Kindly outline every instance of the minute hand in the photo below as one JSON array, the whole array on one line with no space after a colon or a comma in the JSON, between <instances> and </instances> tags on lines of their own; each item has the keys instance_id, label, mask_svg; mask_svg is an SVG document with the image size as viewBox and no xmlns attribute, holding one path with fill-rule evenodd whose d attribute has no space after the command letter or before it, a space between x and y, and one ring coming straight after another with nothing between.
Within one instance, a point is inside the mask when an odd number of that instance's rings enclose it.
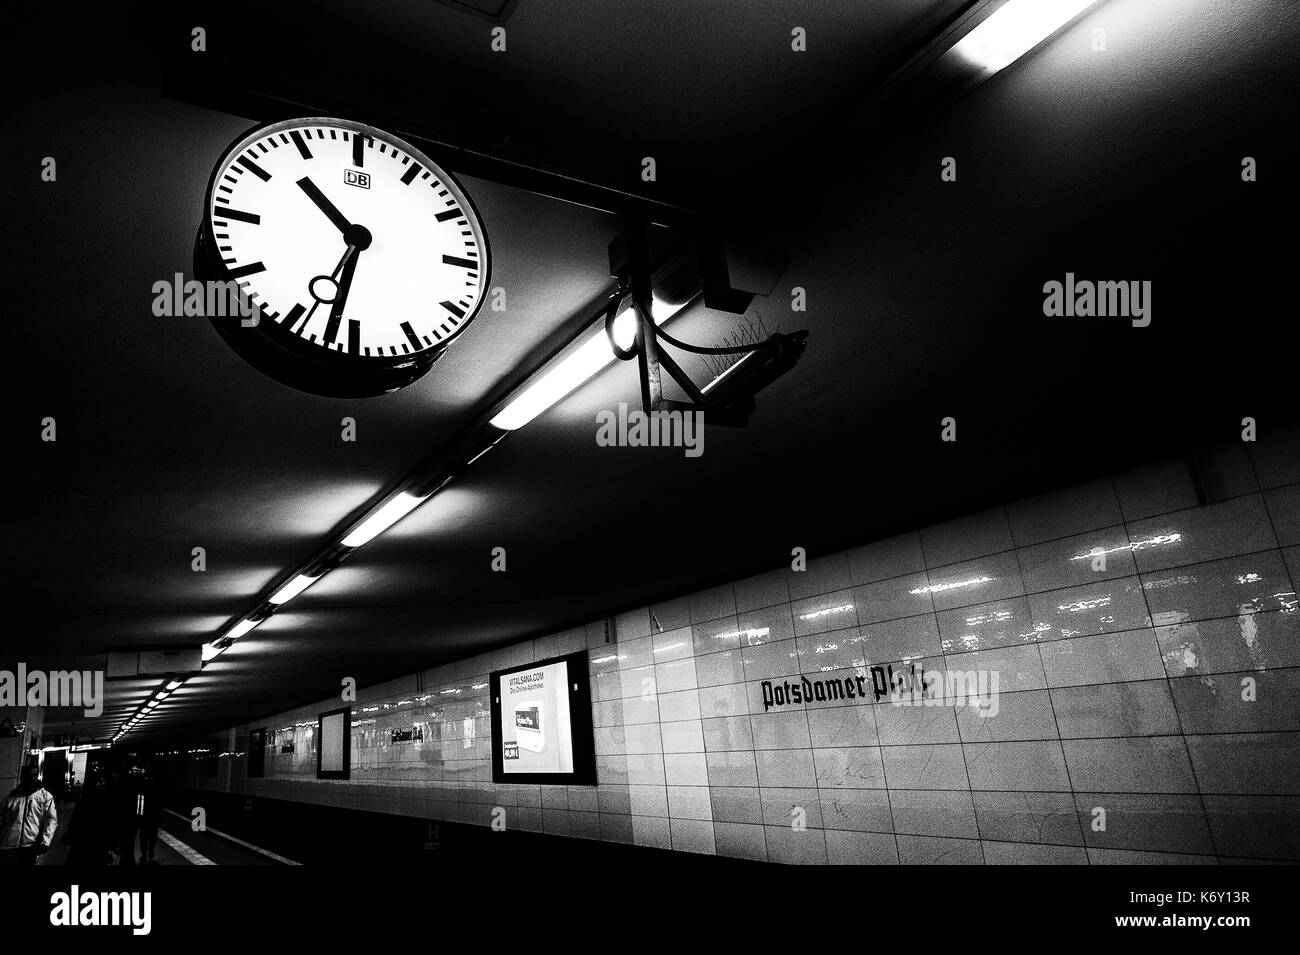
<instances>
[{"instance_id":1,"label":"minute hand","mask_svg":"<svg viewBox=\"0 0 1300 955\"><path fill-rule=\"evenodd\" d=\"M346 218L308 177L304 177L296 183L313 202L330 220L340 231L345 233L351 228L351 224Z\"/></svg>"}]
</instances>

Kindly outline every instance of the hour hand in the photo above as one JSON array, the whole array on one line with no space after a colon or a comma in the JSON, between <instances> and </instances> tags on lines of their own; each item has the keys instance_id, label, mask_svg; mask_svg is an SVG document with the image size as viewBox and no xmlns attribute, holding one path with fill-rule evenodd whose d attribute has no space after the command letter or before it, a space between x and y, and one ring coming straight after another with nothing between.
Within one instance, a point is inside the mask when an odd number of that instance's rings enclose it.
<instances>
[{"instance_id":1,"label":"hour hand","mask_svg":"<svg viewBox=\"0 0 1300 955\"><path fill-rule=\"evenodd\" d=\"M341 232L346 232L351 228L351 224L347 219L319 189L308 176L297 180L297 184L312 201L330 220Z\"/></svg>"}]
</instances>

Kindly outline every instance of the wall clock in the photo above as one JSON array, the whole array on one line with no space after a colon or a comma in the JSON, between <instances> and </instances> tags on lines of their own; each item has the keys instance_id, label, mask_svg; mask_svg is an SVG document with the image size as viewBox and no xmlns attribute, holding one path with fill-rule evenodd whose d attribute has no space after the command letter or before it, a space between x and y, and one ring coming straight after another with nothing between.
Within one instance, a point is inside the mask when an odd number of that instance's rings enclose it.
<instances>
[{"instance_id":1,"label":"wall clock","mask_svg":"<svg viewBox=\"0 0 1300 955\"><path fill-rule=\"evenodd\" d=\"M341 119L307 118L274 123L242 135L222 156L209 181L195 253L195 276L202 281L233 281L260 311L260 321L251 328L234 318L211 317L212 323L235 351L268 376L302 391L334 397L365 397L394 391L419 379L474 318L488 288L490 261L487 237L473 204L455 180L407 142L373 127Z\"/></svg>"}]
</instances>

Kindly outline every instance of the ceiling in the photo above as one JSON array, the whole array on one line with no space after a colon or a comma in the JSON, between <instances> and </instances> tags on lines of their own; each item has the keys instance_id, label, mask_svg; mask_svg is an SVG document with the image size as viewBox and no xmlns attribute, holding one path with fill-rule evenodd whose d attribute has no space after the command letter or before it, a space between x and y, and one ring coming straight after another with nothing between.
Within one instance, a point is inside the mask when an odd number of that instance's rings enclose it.
<instances>
[{"instance_id":1,"label":"ceiling","mask_svg":"<svg viewBox=\"0 0 1300 955\"><path fill-rule=\"evenodd\" d=\"M507 290L507 311L484 311L423 380L396 394L361 401L318 398L275 384L238 359L204 319L154 317L152 284L189 268L210 167L251 120L195 104L183 56L205 56L204 77L229 73L230 110L246 88L328 105L691 207L792 255L776 294L753 305L769 328L811 332L804 361L759 397L759 412L743 430L710 428L699 460L670 449L597 448L594 412L637 398L633 367L618 362L504 443L468 474L213 662L162 707L159 734L224 728L332 694L345 675L367 684L783 564L796 543L815 556L1230 436L1244 413L1272 423L1297 417L1292 381L1275 370L1293 333L1294 305L1282 306L1290 252L1273 239L1294 209L1282 131L1294 125L1300 12L1284 0L1104 0L1082 20L960 101L922 117L871 106L871 91L968 5L964 0L745 0L663 0L638 4L521 0L507 21L508 53L491 54L488 21L424 0L377 4L270 2L187 6L126 24L100 9L70 37L53 6L5 38L8 127L23 134L2 156L7 339L3 388L9 484L3 572L11 613L0 657L49 668L101 668L107 649L205 642L469 421L610 287L606 251L620 224L609 214L463 174L493 244L493 284ZM1153 325L1044 320L1041 284L1065 274L1153 281ZM49 729L105 737L149 695L150 681L114 682L101 720L54 721ZM715 344L735 327L738 317L697 307L673 326L677 337ZM190 23L211 23L209 53L188 53ZM637 180L642 156L655 155L662 181L652 189ZM1237 171L1245 154L1259 159L1260 182L1243 186ZM959 418L957 445L936 441L942 416ZM789 52L791 26L808 29L808 53ZM958 158L958 182L940 182L941 157ZM492 574L488 555L506 546L510 571ZM807 289L808 312L790 312L790 287ZM39 421L57 419L58 442L38 441ZM38 181L43 156L57 159L57 182ZM340 441L342 417L356 418L358 441ZM207 572L190 571L195 546L207 549ZM1096 27L1106 29L1107 51L1089 48Z\"/></svg>"}]
</instances>

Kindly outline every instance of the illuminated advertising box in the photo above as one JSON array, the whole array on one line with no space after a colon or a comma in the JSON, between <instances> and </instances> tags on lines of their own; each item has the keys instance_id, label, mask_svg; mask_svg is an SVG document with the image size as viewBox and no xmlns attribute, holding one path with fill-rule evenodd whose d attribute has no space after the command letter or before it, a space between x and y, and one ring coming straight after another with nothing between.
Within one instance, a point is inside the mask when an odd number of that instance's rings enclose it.
<instances>
[{"instance_id":1,"label":"illuminated advertising box","mask_svg":"<svg viewBox=\"0 0 1300 955\"><path fill-rule=\"evenodd\" d=\"M351 707L345 707L340 709L320 714L318 718L317 731L317 779L350 779Z\"/></svg>"},{"instance_id":2,"label":"illuminated advertising box","mask_svg":"<svg viewBox=\"0 0 1300 955\"><path fill-rule=\"evenodd\" d=\"M490 674L493 760L493 780L497 782L549 783L593 786L596 782L587 653L581 652Z\"/></svg>"}]
</instances>

